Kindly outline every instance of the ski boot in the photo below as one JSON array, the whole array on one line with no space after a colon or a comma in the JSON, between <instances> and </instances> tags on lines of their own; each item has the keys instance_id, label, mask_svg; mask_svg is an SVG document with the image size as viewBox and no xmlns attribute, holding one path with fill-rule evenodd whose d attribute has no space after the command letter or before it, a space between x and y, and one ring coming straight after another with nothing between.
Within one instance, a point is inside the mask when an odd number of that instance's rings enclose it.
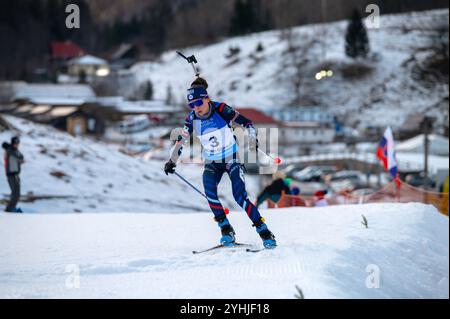
<instances>
[{"instance_id":1,"label":"ski boot","mask_svg":"<svg viewBox=\"0 0 450 319\"><path fill-rule=\"evenodd\" d=\"M226 216L222 216L214 219L218 222L219 227L221 228L221 232L222 236L219 243L225 246L233 246L235 243L235 233L233 228L230 224Z\"/></svg>"},{"instance_id":2,"label":"ski boot","mask_svg":"<svg viewBox=\"0 0 450 319\"><path fill-rule=\"evenodd\" d=\"M264 222L265 221L262 217L258 222L255 222L253 226L255 226L257 232L260 236L263 241L263 246L267 249L272 249L276 247L277 246L274 234L269 230L267 226Z\"/></svg>"},{"instance_id":3,"label":"ski boot","mask_svg":"<svg viewBox=\"0 0 450 319\"><path fill-rule=\"evenodd\" d=\"M22 208L9 208L5 209L5 212L14 213L22 213L24 212L20 209Z\"/></svg>"}]
</instances>

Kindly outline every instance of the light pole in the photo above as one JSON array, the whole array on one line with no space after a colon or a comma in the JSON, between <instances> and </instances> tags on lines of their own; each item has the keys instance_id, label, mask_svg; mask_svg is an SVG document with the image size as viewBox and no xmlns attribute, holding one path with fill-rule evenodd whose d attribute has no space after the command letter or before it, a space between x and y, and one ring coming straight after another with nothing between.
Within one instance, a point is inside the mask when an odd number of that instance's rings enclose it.
<instances>
[{"instance_id":1,"label":"light pole","mask_svg":"<svg viewBox=\"0 0 450 319\"><path fill-rule=\"evenodd\" d=\"M421 123L421 128L423 132L424 136L424 180L423 187L426 191L428 188L428 166L429 144L429 140L428 136L430 133L435 119L433 117L425 116L422 122Z\"/></svg>"}]
</instances>

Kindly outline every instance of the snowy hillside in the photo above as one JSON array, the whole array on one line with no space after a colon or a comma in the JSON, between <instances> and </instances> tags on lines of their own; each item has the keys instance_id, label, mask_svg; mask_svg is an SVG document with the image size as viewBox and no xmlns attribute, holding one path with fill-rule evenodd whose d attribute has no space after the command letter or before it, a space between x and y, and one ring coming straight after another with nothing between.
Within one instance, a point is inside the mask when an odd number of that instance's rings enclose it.
<instances>
[{"instance_id":1,"label":"snowy hillside","mask_svg":"<svg viewBox=\"0 0 450 319\"><path fill-rule=\"evenodd\" d=\"M344 47L344 39L347 21L318 25L303 26L293 29L292 44L300 47L301 57L309 61L302 70L301 105L317 105L328 106L330 111L346 119L348 125L365 126L369 124L398 127L409 113L424 112L438 117L438 124L443 124L447 120L443 116L444 112L448 117L448 78L441 80L424 81L419 73L432 54L430 48L434 32L443 23L448 25L448 9L395 15L381 15L380 29L368 29L372 57L356 64L345 56ZM289 41L280 37L281 31L271 31L241 37L231 38L212 45L181 49L186 54L195 54L198 61L201 73L210 83L209 93L216 99L223 99L232 105L256 107L262 109L277 108L291 104L295 94L289 80L290 76L295 72L290 55L286 53ZM155 90L155 98L166 99L169 85L177 102L185 103L184 93L193 79L192 68L175 54L174 50L163 54L160 63L139 63L133 67L140 82L151 80ZM334 76L320 81L315 80L314 74L324 68L334 71ZM361 67L367 71L365 76L353 77L348 75L354 67ZM238 47L241 51L231 59L226 57L231 47ZM257 52L258 43L262 45L264 50Z\"/></svg>"},{"instance_id":2,"label":"snowy hillside","mask_svg":"<svg viewBox=\"0 0 450 319\"><path fill-rule=\"evenodd\" d=\"M185 187L180 183L169 179L163 172L164 162L139 160L121 153L113 146L80 137L75 137L52 128L9 116L3 116L20 131L21 139L21 149L25 157L26 162L22 167L22 201L20 205L27 212L113 212L122 211L145 212L176 212L183 209L196 210L204 207L199 201L195 202L181 195L185 191ZM0 179L0 193L5 200L9 194L9 189L5 176ZM11 131L0 133L0 140L9 141L13 133ZM188 169L195 172L197 168L191 165ZM198 167L199 176L202 172Z\"/></svg>"},{"instance_id":3,"label":"snowy hillside","mask_svg":"<svg viewBox=\"0 0 450 319\"><path fill-rule=\"evenodd\" d=\"M349 206L337 206L325 208L293 208L263 212L278 239L279 247L272 251L248 253L243 250L222 250L196 255L190 251L215 245L219 235L219 231L209 214L79 214L21 215L0 214L0 298L75 298L90 297L113 298L293 298L297 292L295 286L301 288L305 298L449 298L449 229L448 218L438 213L434 207L420 204L368 204ZM230 218L241 242L260 245L260 240L243 212L232 212ZM368 229L361 224L363 214L368 219Z\"/></svg>"}]
</instances>

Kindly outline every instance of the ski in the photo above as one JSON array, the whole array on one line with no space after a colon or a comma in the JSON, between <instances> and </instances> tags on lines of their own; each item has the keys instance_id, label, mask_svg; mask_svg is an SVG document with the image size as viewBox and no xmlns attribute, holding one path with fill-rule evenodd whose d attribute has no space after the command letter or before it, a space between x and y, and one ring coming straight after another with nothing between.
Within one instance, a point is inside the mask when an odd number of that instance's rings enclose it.
<instances>
[{"instance_id":1,"label":"ski","mask_svg":"<svg viewBox=\"0 0 450 319\"><path fill-rule=\"evenodd\" d=\"M253 245L242 243L234 243L234 245L230 246L226 246L222 244L220 244L216 246L203 250L197 251L192 251L193 254L198 254L207 252L222 248L230 248L230 249L238 247L250 247Z\"/></svg>"}]
</instances>

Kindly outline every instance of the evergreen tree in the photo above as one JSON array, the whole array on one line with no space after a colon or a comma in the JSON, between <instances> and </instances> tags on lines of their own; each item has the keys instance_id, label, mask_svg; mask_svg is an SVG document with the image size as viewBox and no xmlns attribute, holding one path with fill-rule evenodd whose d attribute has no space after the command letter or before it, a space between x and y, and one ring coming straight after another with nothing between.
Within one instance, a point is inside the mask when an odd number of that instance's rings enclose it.
<instances>
[{"instance_id":1,"label":"evergreen tree","mask_svg":"<svg viewBox=\"0 0 450 319\"><path fill-rule=\"evenodd\" d=\"M264 51L264 47L262 43L260 42L259 41L256 48L256 52L262 52Z\"/></svg>"},{"instance_id":2,"label":"evergreen tree","mask_svg":"<svg viewBox=\"0 0 450 319\"><path fill-rule=\"evenodd\" d=\"M253 9L251 1L247 0L236 0L234 4L233 14L231 18L230 35L238 35L247 33L253 31L255 22L255 18Z\"/></svg>"},{"instance_id":3,"label":"evergreen tree","mask_svg":"<svg viewBox=\"0 0 450 319\"><path fill-rule=\"evenodd\" d=\"M270 12L263 4L260 0L237 0L234 2L234 6L231 18L230 30L229 31L230 35L238 35L270 29L274 27L271 16Z\"/></svg>"},{"instance_id":4,"label":"evergreen tree","mask_svg":"<svg viewBox=\"0 0 450 319\"><path fill-rule=\"evenodd\" d=\"M354 10L352 17L349 23L347 28L347 32L345 38L345 49L346 55L352 58L362 57L366 57L370 50L369 46L369 42L367 32L362 20L361 16L358 10Z\"/></svg>"},{"instance_id":5,"label":"evergreen tree","mask_svg":"<svg viewBox=\"0 0 450 319\"><path fill-rule=\"evenodd\" d=\"M142 31L145 39L145 44L151 51L155 52L159 52L165 49L168 23L174 18L174 13L170 1L159 1L152 5L148 10L143 21Z\"/></svg>"}]
</instances>

